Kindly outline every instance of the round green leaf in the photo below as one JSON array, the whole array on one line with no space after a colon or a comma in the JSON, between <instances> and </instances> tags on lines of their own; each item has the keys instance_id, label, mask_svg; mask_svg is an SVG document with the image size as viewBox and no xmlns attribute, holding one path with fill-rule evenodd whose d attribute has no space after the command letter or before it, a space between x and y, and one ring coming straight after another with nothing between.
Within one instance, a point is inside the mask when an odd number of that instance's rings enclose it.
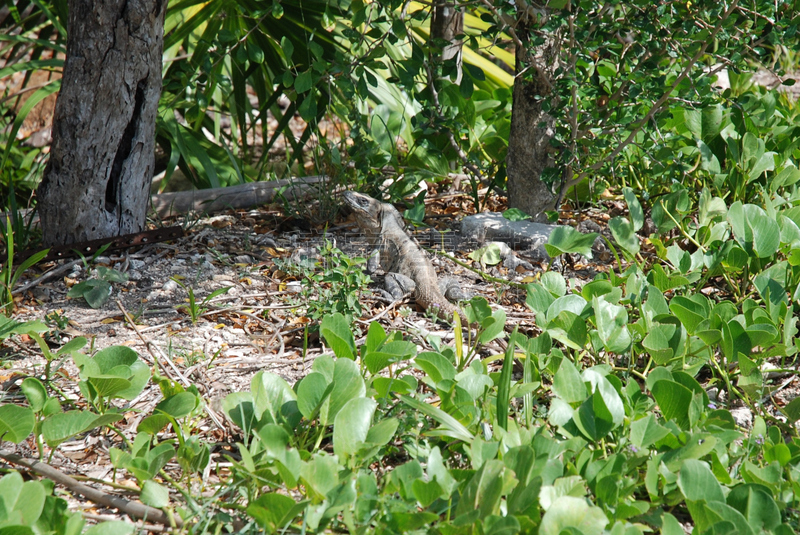
<instances>
[{"instance_id":1,"label":"round green leaf","mask_svg":"<svg viewBox=\"0 0 800 535\"><path fill-rule=\"evenodd\" d=\"M247 513L264 529L266 533L275 533L284 528L302 509L298 509L298 505L291 497L272 492L261 496L247 507Z\"/></svg>"},{"instance_id":2,"label":"round green leaf","mask_svg":"<svg viewBox=\"0 0 800 535\"><path fill-rule=\"evenodd\" d=\"M621 353L627 350L633 340L628 329L628 314L624 307L612 304L608 302L602 297L596 297L592 299L592 305L595 312L595 320L600 338L606 350L616 353Z\"/></svg>"},{"instance_id":3,"label":"round green leaf","mask_svg":"<svg viewBox=\"0 0 800 535\"><path fill-rule=\"evenodd\" d=\"M436 500L444 495L443 490L439 484L435 480L427 482L421 479L415 479L412 484L412 491L415 498L419 503L422 508L426 508Z\"/></svg>"},{"instance_id":4,"label":"round green leaf","mask_svg":"<svg viewBox=\"0 0 800 535\"><path fill-rule=\"evenodd\" d=\"M690 389L674 381L663 380L655 383L652 388L652 393L662 413L667 420L674 420L680 427L685 428L688 424L688 414L689 408L692 398L692 393Z\"/></svg>"},{"instance_id":5,"label":"round green leaf","mask_svg":"<svg viewBox=\"0 0 800 535\"><path fill-rule=\"evenodd\" d=\"M653 414L649 414L645 417L631 423L630 428L630 438L632 443L639 448L647 448L651 445L657 442L669 434L669 430L659 424Z\"/></svg>"},{"instance_id":6,"label":"round green leaf","mask_svg":"<svg viewBox=\"0 0 800 535\"><path fill-rule=\"evenodd\" d=\"M678 479L678 485L686 500L695 501L714 501L725 502L725 496L721 486L716 477L706 463L695 459L688 459L683 462Z\"/></svg>"},{"instance_id":7,"label":"round green leaf","mask_svg":"<svg viewBox=\"0 0 800 535\"><path fill-rule=\"evenodd\" d=\"M343 406L334 419L333 442L334 453L342 458L354 455L366 440L377 404L373 399L358 397L350 400Z\"/></svg>"},{"instance_id":8,"label":"round green leaf","mask_svg":"<svg viewBox=\"0 0 800 535\"><path fill-rule=\"evenodd\" d=\"M180 392L162 401L156 406L156 410L160 411L174 418L181 418L191 413L198 405L200 401L196 395L190 392Z\"/></svg>"},{"instance_id":9,"label":"round green leaf","mask_svg":"<svg viewBox=\"0 0 800 535\"><path fill-rule=\"evenodd\" d=\"M585 499L568 496L561 496L552 503L542 519L539 531L540 535L560 535L563 529L575 528L585 535L601 535L608 522L607 517L599 507L589 505Z\"/></svg>"},{"instance_id":10,"label":"round green leaf","mask_svg":"<svg viewBox=\"0 0 800 535\"><path fill-rule=\"evenodd\" d=\"M555 257L565 253L574 253L581 254L588 258L592 258L592 252L591 248L598 234L594 233L583 234L577 230L567 225L559 225L554 228L549 237L548 242L545 246L546 251L551 257Z\"/></svg>"},{"instance_id":11,"label":"round green leaf","mask_svg":"<svg viewBox=\"0 0 800 535\"><path fill-rule=\"evenodd\" d=\"M319 408L322 402L332 390L333 384L328 382L326 378L320 373L316 372L312 372L300 381L297 387L297 398L298 408L303 416L307 419L311 419Z\"/></svg>"},{"instance_id":12,"label":"round green leaf","mask_svg":"<svg viewBox=\"0 0 800 535\"><path fill-rule=\"evenodd\" d=\"M124 417L120 414L113 414L97 415L87 411L74 410L55 414L45 419L42 424L42 434L46 442L52 447L54 447L70 437L89 430L118 421Z\"/></svg>"},{"instance_id":13,"label":"round green leaf","mask_svg":"<svg viewBox=\"0 0 800 535\"><path fill-rule=\"evenodd\" d=\"M436 383L446 379L454 379L456 374L456 370L453 364L445 357L439 353L431 352L421 352L414 360L415 366L423 371Z\"/></svg>"},{"instance_id":14,"label":"round green leaf","mask_svg":"<svg viewBox=\"0 0 800 535\"><path fill-rule=\"evenodd\" d=\"M727 504L743 514L752 528L758 533L763 531L768 532L777 527L781 521L781 515L778 507L767 488L756 484L742 484L732 489L727 498Z\"/></svg>"},{"instance_id":15,"label":"round green leaf","mask_svg":"<svg viewBox=\"0 0 800 535\"><path fill-rule=\"evenodd\" d=\"M564 310L557 315L554 319L547 324L546 332L553 338L558 340L573 349L578 350L582 350L588 338L586 322L578 315L568 310ZM554 309L552 306L548 314Z\"/></svg>"},{"instance_id":16,"label":"round green leaf","mask_svg":"<svg viewBox=\"0 0 800 535\"><path fill-rule=\"evenodd\" d=\"M132 348L125 346L111 346L100 351L94 356L94 360L102 374L107 374L111 370L119 366L130 366L138 360L138 354Z\"/></svg>"},{"instance_id":17,"label":"round green leaf","mask_svg":"<svg viewBox=\"0 0 800 535\"><path fill-rule=\"evenodd\" d=\"M592 396L585 400L575 412L573 419L575 423L583 434L589 439L593 441L598 441L606 436L614 427L613 416L606 406L602 396L597 389Z\"/></svg>"},{"instance_id":18,"label":"round green leaf","mask_svg":"<svg viewBox=\"0 0 800 535\"><path fill-rule=\"evenodd\" d=\"M41 381L33 377L28 377L21 383L20 388L28 400L31 409L36 412L39 412L43 409L48 397L46 389Z\"/></svg>"},{"instance_id":19,"label":"round green leaf","mask_svg":"<svg viewBox=\"0 0 800 535\"><path fill-rule=\"evenodd\" d=\"M617 243L628 255L633 256L639 253L640 248L640 244L633 225L626 219L621 217L613 217L608 223L609 230Z\"/></svg>"},{"instance_id":20,"label":"round green leaf","mask_svg":"<svg viewBox=\"0 0 800 535\"><path fill-rule=\"evenodd\" d=\"M150 479L143 482L140 497L143 503L152 507L161 508L169 505L169 492L167 488Z\"/></svg>"},{"instance_id":21,"label":"round green leaf","mask_svg":"<svg viewBox=\"0 0 800 535\"><path fill-rule=\"evenodd\" d=\"M588 392L582 378L574 365L570 360L565 358L563 359L559 368L554 377L552 389L557 396L568 403L572 403L584 401L587 397Z\"/></svg>"},{"instance_id":22,"label":"round green leaf","mask_svg":"<svg viewBox=\"0 0 800 535\"><path fill-rule=\"evenodd\" d=\"M338 358L345 358L353 360L356 354L355 342L349 326L343 315L339 313L325 316L320 325L320 333L330 347Z\"/></svg>"},{"instance_id":23,"label":"round green leaf","mask_svg":"<svg viewBox=\"0 0 800 535\"><path fill-rule=\"evenodd\" d=\"M255 375L251 381L251 390L255 407L257 418L263 419L265 414L269 415L268 423L273 423L278 422L282 407L287 403L296 400L296 394L291 388L286 381L276 374L269 372L260 372Z\"/></svg>"},{"instance_id":24,"label":"round green leaf","mask_svg":"<svg viewBox=\"0 0 800 535\"><path fill-rule=\"evenodd\" d=\"M132 523L121 521L109 521L100 523L91 527L84 532L84 535L128 535L134 532L136 526Z\"/></svg>"},{"instance_id":25,"label":"round green leaf","mask_svg":"<svg viewBox=\"0 0 800 535\"><path fill-rule=\"evenodd\" d=\"M345 404L352 399L362 397L366 394L366 386L357 364L354 361L346 359L340 359L335 362L333 378L333 388L331 392L327 409L323 406L323 420L328 423L332 422L338 413Z\"/></svg>"}]
</instances>

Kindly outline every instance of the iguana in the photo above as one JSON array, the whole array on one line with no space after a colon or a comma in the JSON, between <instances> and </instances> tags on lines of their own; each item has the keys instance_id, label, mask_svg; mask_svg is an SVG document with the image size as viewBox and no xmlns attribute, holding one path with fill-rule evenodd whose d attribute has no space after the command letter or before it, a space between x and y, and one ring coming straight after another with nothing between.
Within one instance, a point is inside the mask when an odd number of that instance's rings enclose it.
<instances>
[{"instance_id":1,"label":"iguana","mask_svg":"<svg viewBox=\"0 0 800 535\"><path fill-rule=\"evenodd\" d=\"M464 325L466 321L462 312L448 301L444 294L456 297L458 289L438 281L437 276L425 252L413 238L406 233L403 221L399 213L393 206L363 194L348 191L344 193L344 199L355 214L357 223L367 236L373 249L366 269L371 272L376 270L378 262L386 274L386 287L395 299L399 299L407 293L412 293L418 305L425 309L433 309L437 316L452 322L454 312L458 312Z\"/></svg>"}]
</instances>

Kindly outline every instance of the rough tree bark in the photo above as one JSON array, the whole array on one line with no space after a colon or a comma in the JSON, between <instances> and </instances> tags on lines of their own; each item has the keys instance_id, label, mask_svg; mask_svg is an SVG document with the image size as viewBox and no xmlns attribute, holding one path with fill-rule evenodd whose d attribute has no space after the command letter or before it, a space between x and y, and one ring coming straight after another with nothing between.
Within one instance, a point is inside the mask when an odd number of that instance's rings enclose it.
<instances>
[{"instance_id":1,"label":"rough tree bark","mask_svg":"<svg viewBox=\"0 0 800 535\"><path fill-rule=\"evenodd\" d=\"M462 75L462 48L463 44L461 40L456 39L456 36L463 34L464 13L458 7L454 0L437 3L434 8L431 24L431 40L440 39L450 43L442 48L441 59L443 61L455 58L457 67L457 77L453 82L458 85L461 81Z\"/></svg>"},{"instance_id":2,"label":"rough tree bark","mask_svg":"<svg viewBox=\"0 0 800 535\"><path fill-rule=\"evenodd\" d=\"M555 194L540 178L544 169L552 166L550 141L554 134L555 119L544 110L542 105L548 101L553 105L552 80L559 59L561 39L558 35L550 35L544 44L539 46L532 52L528 43L531 36L531 25L535 23L535 18L523 14L516 28L515 77L513 92L513 103L506 165L509 206L518 208L532 216L538 221L545 221L544 211L554 208Z\"/></svg>"},{"instance_id":3,"label":"rough tree bark","mask_svg":"<svg viewBox=\"0 0 800 535\"><path fill-rule=\"evenodd\" d=\"M100 2L85 0L70 0L67 49L61 89L56 103L50 159L37 192L44 245L68 244L86 240L109 237L143 230L154 163L155 121L162 84L163 27L167 0L107 0Z\"/></svg>"}]
</instances>

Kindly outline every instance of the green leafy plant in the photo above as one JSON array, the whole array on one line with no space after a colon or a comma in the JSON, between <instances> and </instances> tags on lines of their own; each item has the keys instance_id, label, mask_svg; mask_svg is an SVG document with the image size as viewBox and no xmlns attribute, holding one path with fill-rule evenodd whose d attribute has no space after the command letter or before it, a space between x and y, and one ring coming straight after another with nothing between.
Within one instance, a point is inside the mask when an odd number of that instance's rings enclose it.
<instances>
[{"instance_id":1,"label":"green leafy plant","mask_svg":"<svg viewBox=\"0 0 800 535\"><path fill-rule=\"evenodd\" d=\"M72 359L80 371L81 380L78 384L82 394L95 410L104 415L111 410L110 401L116 398L121 399L134 399L143 389L150 379L151 369L140 359L135 351L125 346L113 346L102 350L90 357L78 352L72 352Z\"/></svg>"},{"instance_id":2,"label":"green leafy plant","mask_svg":"<svg viewBox=\"0 0 800 535\"><path fill-rule=\"evenodd\" d=\"M112 282L120 283L128 281L128 275L115 269L97 265L95 277L74 285L67 293L67 297L74 298L82 298L93 308L100 308L107 302L110 297L112 290Z\"/></svg>"},{"instance_id":3,"label":"green leafy plant","mask_svg":"<svg viewBox=\"0 0 800 535\"><path fill-rule=\"evenodd\" d=\"M322 322L321 333L338 358L318 357L311 373L292 388L274 373L254 376L250 391L230 395L224 402L225 411L245 432L241 461L233 461L237 479L254 481L266 473L267 491L249 485L245 510L263 529L276 530L302 526L317 532L337 527L403 530L433 523L439 530L462 524L505 527L508 531L602 533L603 527L636 530L637 522L671 529L679 523L664 507L682 508L699 527L719 529L732 517L745 530L767 529L791 534L792 514L781 513L779 456L788 466L799 445L786 446L777 429L757 418L748 436L737 429L728 410L712 407L698 383L688 373L663 367L651 369L641 385L633 375L620 376L606 363L584 366L559 348L556 336L576 346L593 338L604 339L603 303L614 299L595 284L587 293L606 297L592 300L598 330L580 339L577 327L566 328L564 310L535 339L513 332L499 372L489 372L486 361L474 360L458 373L452 352L416 352L414 346L372 323L363 346L358 348L343 316L334 314ZM393 451L399 436L406 436L404 452L411 457L396 464L388 476L380 479L364 467ZM534 406L543 400L545 381L554 397L546 417ZM552 273L542 284L555 291L564 280ZM513 360L522 360L524 372L517 380L512 375ZM762 452L775 460L769 469L755 461ZM738 465L743 466L744 481L733 479ZM769 513L769 520L750 505L756 503ZM632 345L617 344L612 351L623 352ZM425 390L435 395L436 403L429 403ZM555 298L544 312L560 305ZM415 374L427 386L420 390Z\"/></svg>"},{"instance_id":4,"label":"green leafy plant","mask_svg":"<svg viewBox=\"0 0 800 535\"><path fill-rule=\"evenodd\" d=\"M187 292L188 298L188 306L179 307L189 314L193 325L196 325L199 319L208 309L208 305L213 299L230 291L231 287L225 287L219 288L211 292L198 303L194 292L193 288L189 287L174 277L173 279L176 283Z\"/></svg>"},{"instance_id":5,"label":"green leafy plant","mask_svg":"<svg viewBox=\"0 0 800 535\"><path fill-rule=\"evenodd\" d=\"M551 233L545 247L548 254L553 259L565 253L580 254L588 258L592 258L592 246L598 235L597 233L582 233L572 227L566 226L557 226Z\"/></svg>"},{"instance_id":6,"label":"green leafy plant","mask_svg":"<svg viewBox=\"0 0 800 535\"><path fill-rule=\"evenodd\" d=\"M58 332L65 330L69 326L70 319L63 311L59 310L54 310L45 315L44 320L45 324L50 328Z\"/></svg>"},{"instance_id":7,"label":"green leafy plant","mask_svg":"<svg viewBox=\"0 0 800 535\"><path fill-rule=\"evenodd\" d=\"M310 318L316 322L331 314L338 313L343 314L347 319L348 323L352 324L353 318L361 316L362 310L359 299L361 290L371 282L369 275L365 274L363 267L366 263L366 259L359 257L352 258L340 251L330 240L325 240L319 251L320 259L317 263L308 258L297 264L286 262L275 262L289 273L300 277L302 290L296 303L305 307Z\"/></svg>"},{"instance_id":8,"label":"green leafy plant","mask_svg":"<svg viewBox=\"0 0 800 535\"><path fill-rule=\"evenodd\" d=\"M3 476L0 480L0 495L5 505L0 511L0 525L2 529L10 533L58 532L79 534L83 532L84 522L82 515L76 512L70 512L64 499L54 495L54 486L46 481L24 480L18 472L13 471ZM98 529L85 531L89 533L100 534ZM118 524L124 524L121 520Z\"/></svg>"},{"instance_id":9,"label":"green leafy plant","mask_svg":"<svg viewBox=\"0 0 800 535\"><path fill-rule=\"evenodd\" d=\"M80 390L87 400L100 414L78 409L64 411L57 397L50 396L44 382L32 376L23 381L22 390L30 406L0 405L0 432L6 440L19 443L32 433L36 436L40 456L44 453L43 443L53 449L75 435L114 423L124 417L109 406L109 401L114 398L133 399L144 387L150 376L150 369L139 360L135 352L129 348L122 346L111 347L99 352L92 359L78 351L87 343L84 338L76 338L64 346L56 353L51 353L46 343L34 325L24 332L35 339L46 356L48 363L45 373L45 379L49 384L52 365L70 356L81 371Z\"/></svg>"},{"instance_id":10,"label":"green leafy plant","mask_svg":"<svg viewBox=\"0 0 800 535\"><path fill-rule=\"evenodd\" d=\"M6 245L6 261L0 269L0 306L4 312L9 313L12 311L14 302L12 292L17 283L26 270L35 265L48 255L49 250L40 251L26 258L15 270L13 265L15 250L15 233L13 229L9 218L7 216L6 220L4 240Z\"/></svg>"},{"instance_id":11,"label":"green leafy plant","mask_svg":"<svg viewBox=\"0 0 800 535\"><path fill-rule=\"evenodd\" d=\"M520 2L465 3L461 73L455 60L439 61L444 39L430 39L432 5L385 2L187 2L171 4L165 24L165 81L157 129L168 180L177 167L196 185L218 187L312 168L401 198L423 180L435 182L462 168L467 172L472 202L503 184L511 127L511 68L537 56L535 47L562 36L557 72L535 100L553 118L552 165L542 177L562 187L589 178L624 199L627 212L608 220L617 260L612 269L579 286L551 271L529 286L525 302L536 318L536 330L507 333L505 313L478 297L463 307L471 328L455 320L453 342L409 337L371 322L364 338L351 324L361 313L362 259L350 259L326 242L320 264L304 263L291 272L302 278L302 303L331 353L316 357L309 374L293 385L275 373L260 372L247 390L226 396L221 409L242 431L217 488L198 491L196 475L212 467L209 446L197 429L207 402L198 391L157 377L163 399L141 421L132 440L123 432L109 450L113 466L137 479L145 504L173 508L190 525L185 532L255 532L636 534L650 532L680 535L689 522L696 533L793 533L799 524L800 402L776 403L768 370L797 374L800 292L800 208L796 102L749 82L750 59L763 62L785 79L798 26L796 10L784 3L548 3L544 13ZM112 348L91 357L79 353L86 341L77 338L56 350L47 344L44 324L0 317L0 341L22 333L34 339L47 363L42 374L19 383L27 401L0 405L0 436L18 444L33 435L41 453L79 434L105 429L122 417L113 404L134 394L150 372L129 349ZM1 75L62 68L66 21L66 2L23 2L10 6L0 32ZM27 238L13 204L29 199L45 152L18 142L17 133L33 105L58 88L57 80L0 102L4 204L13 211L3 235L19 249ZM22 533L81 530L46 486L8 475L0 481L0 529ZM550 255L590 254L595 237L567 228L554 231L546 247ZM304 147L331 113L341 142L331 139L310 155ZM12 269L13 251L1 272L6 306L24 268ZM750 428L738 426L730 410L733 400L754 414ZM111 279L85 286L79 293L107 300ZM214 296L201 301L186 287L194 323ZM70 356L81 370L76 382L58 367ZM715 72L725 65L731 88L713 89ZM490 246L474 256L487 265L500 258ZM515 79L529 82L542 71L531 63ZM177 481L165 467L174 458L185 477ZM284 137L287 146L280 163L269 158ZM67 382L79 396L60 396L58 382ZM408 214L420 222L425 206L418 201ZM645 243L640 235L650 217L654 231ZM519 59L502 48L513 41Z\"/></svg>"}]
</instances>

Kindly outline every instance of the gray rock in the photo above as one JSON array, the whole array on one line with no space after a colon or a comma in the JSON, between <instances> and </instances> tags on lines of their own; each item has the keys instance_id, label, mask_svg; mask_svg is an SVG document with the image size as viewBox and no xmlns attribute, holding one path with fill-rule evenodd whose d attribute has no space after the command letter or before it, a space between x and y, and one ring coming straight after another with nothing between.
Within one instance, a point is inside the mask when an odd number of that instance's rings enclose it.
<instances>
[{"instance_id":1,"label":"gray rock","mask_svg":"<svg viewBox=\"0 0 800 535\"><path fill-rule=\"evenodd\" d=\"M527 256L531 256L536 261L543 261L549 259L544 247L552 231L557 226L526 221L510 221L504 218L501 213L487 212L466 217L462 220L461 227L462 236L466 239L470 239L482 243L489 241L497 241L507 243L513 250L524 250Z\"/></svg>"},{"instance_id":2,"label":"gray rock","mask_svg":"<svg viewBox=\"0 0 800 535\"><path fill-rule=\"evenodd\" d=\"M37 301L42 302L47 302L51 300L51 294L49 289L38 287L34 287L32 291L33 296Z\"/></svg>"},{"instance_id":3,"label":"gray rock","mask_svg":"<svg viewBox=\"0 0 800 535\"><path fill-rule=\"evenodd\" d=\"M731 408L730 412L733 418L737 425L745 429L748 429L752 427L753 417L752 411L746 407L739 407L737 408Z\"/></svg>"},{"instance_id":4,"label":"gray rock","mask_svg":"<svg viewBox=\"0 0 800 535\"><path fill-rule=\"evenodd\" d=\"M251 238L254 243L267 247L277 248L278 246L275 240L269 235L263 234L264 235L259 235L253 238Z\"/></svg>"},{"instance_id":5,"label":"gray rock","mask_svg":"<svg viewBox=\"0 0 800 535\"><path fill-rule=\"evenodd\" d=\"M175 291L178 287L178 286L177 282L171 279L169 280L163 284L161 290L164 292L171 292Z\"/></svg>"},{"instance_id":6,"label":"gray rock","mask_svg":"<svg viewBox=\"0 0 800 535\"><path fill-rule=\"evenodd\" d=\"M287 283L285 288L287 292L295 293L299 293L302 291L302 287L300 282L298 281L291 281Z\"/></svg>"}]
</instances>

